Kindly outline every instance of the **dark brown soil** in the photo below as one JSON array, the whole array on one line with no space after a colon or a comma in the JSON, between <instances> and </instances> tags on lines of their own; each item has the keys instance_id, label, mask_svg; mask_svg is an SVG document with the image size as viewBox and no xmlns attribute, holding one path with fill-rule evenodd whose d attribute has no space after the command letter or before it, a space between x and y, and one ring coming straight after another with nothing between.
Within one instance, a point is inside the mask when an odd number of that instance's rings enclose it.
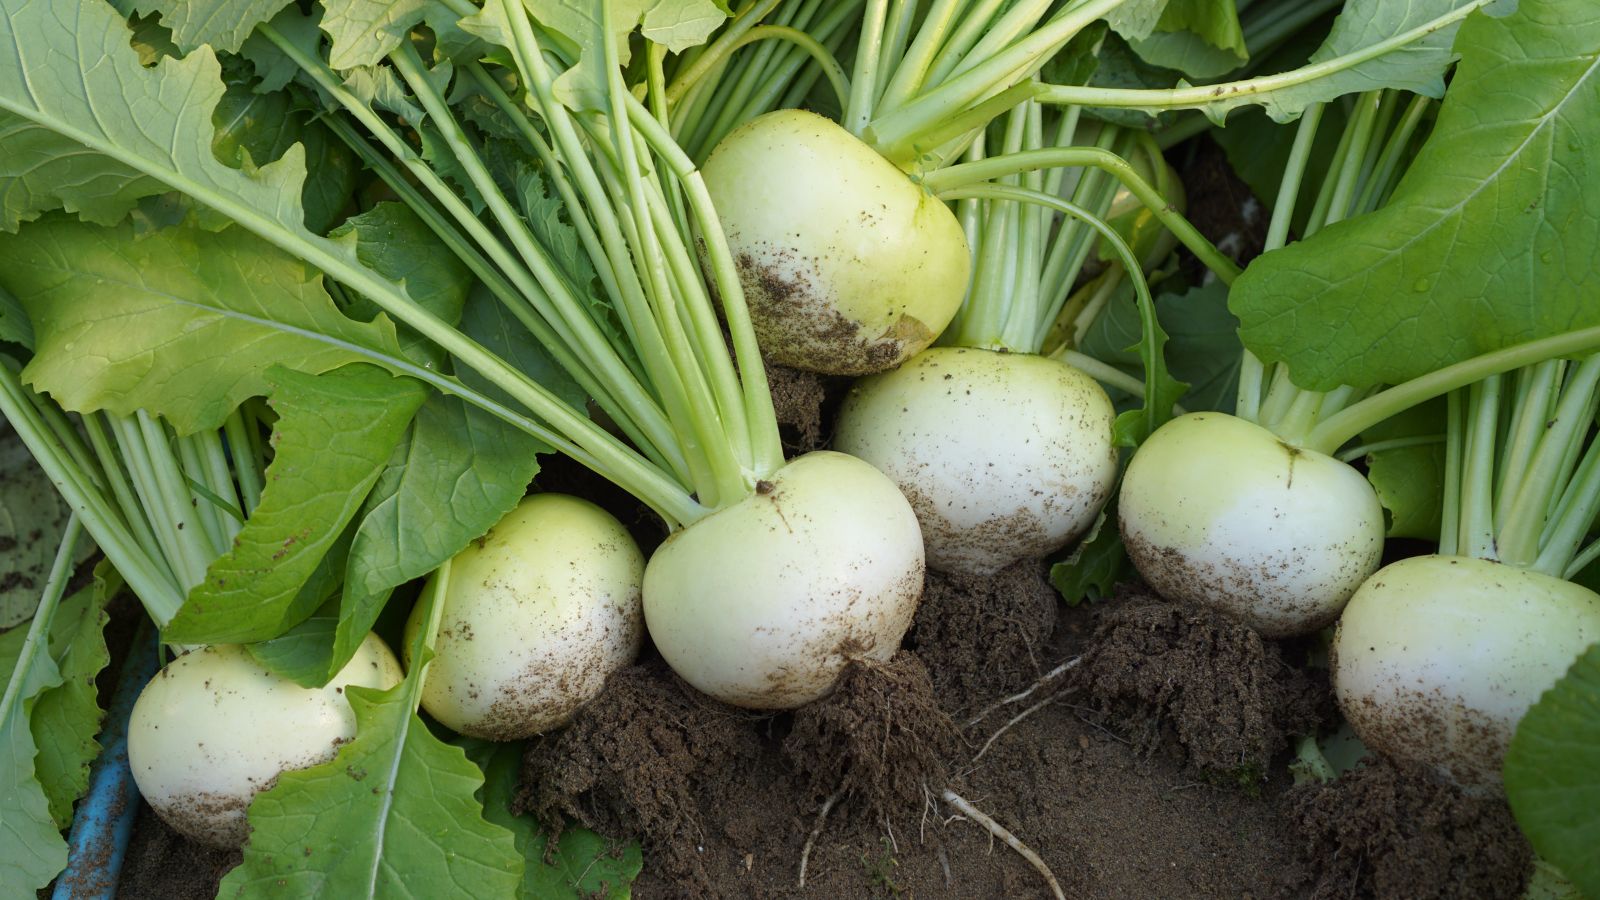
<instances>
[{"instance_id":1,"label":"dark brown soil","mask_svg":"<svg viewBox=\"0 0 1600 900\"><path fill-rule=\"evenodd\" d=\"M1308 873L1302 888L1311 898L1390 898L1410 900L1489 900L1519 896L1531 866L1531 852L1503 801L1469 797L1421 772L1404 770L1388 762L1371 760L1326 785L1310 785L1290 791L1284 799L1288 817L1299 838Z\"/></svg>"},{"instance_id":2,"label":"dark brown soil","mask_svg":"<svg viewBox=\"0 0 1600 900\"><path fill-rule=\"evenodd\" d=\"M242 853L237 850L217 850L189 841L170 828L141 799L125 864L116 894L119 900L182 900L215 897L222 877L242 859Z\"/></svg>"},{"instance_id":3,"label":"dark brown soil","mask_svg":"<svg viewBox=\"0 0 1600 900\"><path fill-rule=\"evenodd\" d=\"M1187 216L1196 229L1242 267L1263 251L1270 215L1270 206L1257 199L1247 184L1234 173L1221 146L1208 136L1181 145L1181 149L1169 155L1169 160L1179 174L1187 195ZM1178 251L1183 273L1192 283L1199 283L1207 268L1181 244Z\"/></svg>"},{"instance_id":4,"label":"dark brown soil","mask_svg":"<svg viewBox=\"0 0 1600 900\"><path fill-rule=\"evenodd\" d=\"M1044 564L1037 560L1024 560L990 576L963 576L928 571L923 597L906 642L926 664L941 703L956 715L1031 684L1043 672L1042 655L1056 623L1060 597L1045 579Z\"/></svg>"},{"instance_id":5,"label":"dark brown soil","mask_svg":"<svg viewBox=\"0 0 1600 900\"><path fill-rule=\"evenodd\" d=\"M1287 748L1294 737L1313 732L1332 713L1327 681L1285 663L1283 646L1265 640L1243 624L1202 608L1172 603L1126 591L1119 601L1104 607L1081 665L1073 673L1073 683L1097 710L1123 723L1134 734L1136 745L1146 750L1172 737L1197 768L1250 785L1264 777L1273 758Z\"/></svg>"},{"instance_id":6,"label":"dark brown soil","mask_svg":"<svg viewBox=\"0 0 1600 900\"><path fill-rule=\"evenodd\" d=\"M793 457L822 447L827 436L824 429L823 407L826 397L826 376L767 362L766 374L786 456Z\"/></svg>"}]
</instances>

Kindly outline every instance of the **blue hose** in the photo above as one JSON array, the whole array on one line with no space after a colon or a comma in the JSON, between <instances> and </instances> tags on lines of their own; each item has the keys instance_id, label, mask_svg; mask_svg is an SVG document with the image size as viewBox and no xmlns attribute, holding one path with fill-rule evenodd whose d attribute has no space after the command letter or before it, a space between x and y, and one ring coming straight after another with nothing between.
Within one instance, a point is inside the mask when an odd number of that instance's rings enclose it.
<instances>
[{"instance_id":1,"label":"blue hose","mask_svg":"<svg viewBox=\"0 0 1600 900\"><path fill-rule=\"evenodd\" d=\"M103 749L92 770L89 792L77 808L69 838L69 860L66 870L57 878L52 900L111 900L115 894L140 798L128 764L127 741L129 717L138 695L158 669L158 640L148 619L138 627L131 644L99 739Z\"/></svg>"}]
</instances>

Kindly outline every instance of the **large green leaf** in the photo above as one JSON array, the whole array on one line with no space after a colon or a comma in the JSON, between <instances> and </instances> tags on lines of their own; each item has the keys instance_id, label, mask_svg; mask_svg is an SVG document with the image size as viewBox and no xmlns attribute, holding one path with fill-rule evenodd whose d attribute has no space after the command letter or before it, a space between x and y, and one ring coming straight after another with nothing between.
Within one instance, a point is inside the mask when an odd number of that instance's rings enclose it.
<instances>
[{"instance_id":1,"label":"large green leaf","mask_svg":"<svg viewBox=\"0 0 1600 900\"><path fill-rule=\"evenodd\" d=\"M1170 336L1164 351L1172 376L1190 385L1181 402L1188 411L1213 410L1231 413L1235 405L1242 348L1237 336L1237 321L1227 309L1228 287L1215 281L1180 293L1161 293L1154 300L1157 316ZM1080 347L1083 353L1142 378L1143 365L1138 353L1125 348L1139 339L1141 325L1130 287L1116 293L1106 309L1089 328Z\"/></svg>"},{"instance_id":2,"label":"large green leaf","mask_svg":"<svg viewBox=\"0 0 1600 900\"><path fill-rule=\"evenodd\" d=\"M94 223L111 224L121 220L141 197L166 191L165 185L121 163L83 148L71 139L8 112L0 111L0 145L6 149L0 156L0 231L15 231L23 221L31 221L48 210L63 209Z\"/></svg>"},{"instance_id":3,"label":"large green leaf","mask_svg":"<svg viewBox=\"0 0 1600 900\"><path fill-rule=\"evenodd\" d=\"M0 716L0 893L21 898L48 884L67 864L67 846L51 816L48 798L36 776L35 758L37 747L28 719L40 693L61 683L60 672L48 654L39 654L24 674L26 680L17 690L17 698ZM4 666L8 683L27 629L16 629L0 634L0 666Z\"/></svg>"},{"instance_id":4,"label":"large green leaf","mask_svg":"<svg viewBox=\"0 0 1600 900\"><path fill-rule=\"evenodd\" d=\"M126 13L135 10L146 13L159 13L163 24L172 31L172 39L186 55L203 45L209 45L219 51L236 51L259 23L269 20L293 0L114 0L113 4Z\"/></svg>"},{"instance_id":5,"label":"large green leaf","mask_svg":"<svg viewBox=\"0 0 1600 900\"><path fill-rule=\"evenodd\" d=\"M1600 126L1600 7L1585 0L1523 0L1517 13L1499 20L1476 15L1462 28L1458 46L1463 58L1433 132L1384 209L1331 226L1316 236L1259 258L1235 285L1232 299L1245 343L1266 361L1289 360L1297 384L1316 389L1401 381L1481 353L1600 322L1594 287L1600 276Z\"/></svg>"},{"instance_id":6,"label":"large green leaf","mask_svg":"<svg viewBox=\"0 0 1600 900\"><path fill-rule=\"evenodd\" d=\"M3 287L0 287L0 342L15 343L29 350L33 349L34 339L32 327L21 305L11 293Z\"/></svg>"},{"instance_id":7,"label":"large green leaf","mask_svg":"<svg viewBox=\"0 0 1600 900\"><path fill-rule=\"evenodd\" d=\"M465 264L453 254L409 207L397 202L384 202L344 222L331 235L337 238L351 233L355 236L358 257L362 263L393 281L404 285L409 295L420 305L447 323L457 323L473 280ZM413 360L436 367L443 361L444 353L403 324L399 328L402 348ZM353 317L365 320L378 315L378 308L369 300L359 297L345 311Z\"/></svg>"},{"instance_id":8,"label":"large green leaf","mask_svg":"<svg viewBox=\"0 0 1600 900\"><path fill-rule=\"evenodd\" d=\"M1393 447L1370 453L1366 457L1368 477L1387 513L1388 536L1437 540L1440 534L1444 490L1445 456L1443 441L1417 445ZM1444 434L1446 427L1446 406L1442 397L1416 407L1375 426L1361 435L1361 443L1376 443Z\"/></svg>"},{"instance_id":9,"label":"large green leaf","mask_svg":"<svg viewBox=\"0 0 1600 900\"><path fill-rule=\"evenodd\" d=\"M525 865L510 831L486 821L476 796L484 777L459 748L440 742L414 712L421 693L423 666L415 663L403 683L386 692L352 686L346 692L358 722L357 736L325 764L283 774L273 788L256 796L249 810L251 836L241 864L224 879L219 893L231 897L322 896L353 900L360 898L509 897L517 890ZM424 629L419 629L411 657L419 661L428 658Z\"/></svg>"},{"instance_id":10,"label":"large green leaf","mask_svg":"<svg viewBox=\"0 0 1600 900\"><path fill-rule=\"evenodd\" d=\"M301 144L309 169L301 192L307 227L320 234L335 224L348 202L356 181L357 161L353 153L310 113L295 108L289 97L281 92L259 92L242 83L232 83L213 111L212 120L216 129L212 147L217 157L231 166L262 165L279 160L294 144Z\"/></svg>"},{"instance_id":11,"label":"large green leaf","mask_svg":"<svg viewBox=\"0 0 1600 900\"><path fill-rule=\"evenodd\" d=\"M615 43L620 61L625 65L629 59L628 34L639 29L647 40L664 45L669 51L679 52L702 43L728 18L728 5L718 0L609 0L611 18L609 34L602 24L602 5L588 0L523 0L539 23L569 38L581 48L580 61L557 79L556 90L562 102L576 109L604 109L606 69L603 63L604 41L608 38ZM487 23L475 31L494 41L496 29Z\"/></svg>"},{"instance_id":12,"label":"large green leaf","mask_svg":"<svg viewBox=\"0 0 1600 900\"><path fill-rule=\"evenodd\" d=\"M0 280L18 296L33 321L38 352L23 373L27 381L72 411L107 409L127 415L140 408L162 415L182 434L218 426L241 401L267 392L266 369L277 363L314 374L370 358L361 347L397 356L399 348L393 324L385 317L366 324L348 319L335 308L314 269L235 226L217 233L194 226L167 227L136 239L130 224L104 229L53 215L15 235L0 235L0 256L8 261Z\"/></svg>"},{"instance_id":13,"label":"large green leaf","mask_svg":"<svg viewBox=\"0 0 1600 900\"><path fill-rule=\"evenodd\" d=\"M95 680L110 658L104 634L106 604L121 587L122 581L108 564L102 562L94 583L61 603L51 624L49 653L57 664L63 683L44 692L35 702L30 720L38 752L35 760L37 777L48 797L52 818L63 830L71 823L73 804L88 790L90 765L101 749L96 739L103 716Z\"/></svg>"},{"instance_id":14,"label":"large green leaf","mask_svg":"<svg viewBox=\"0 0 1600 900\"><path fill-rule=\"evenodd\" d=\"M322 0L323 14L320 27L330 38L332 46L328 61L333 68L342 70L355 67L376 65L397 47L410 29L421 22L428 10L427 0Z\"/></svg>"},{"instance_id":15,"label":"large green leaf","mask_svg":"<svg viewBox=\"0 0 1600 900\"><path fill-rule=\"evenodd\" d=\"M509 830L526 865L516 896L521 900L624 900L631 896L631 884L643 868L642 852L636 841L618 849L615 843L589 830L574 826L564 829L554 853L548 853L548 840L543 828L530 816L513 814L510 807L520 785L524 745L465 739L459 741L470 759L484 771L485 783L481 793L486 819Z\"/></svg>"},{"instance_id":16,"label":"large green leaf","mask_svg":"<svg viewBox=\"0 0 1600 900\"><path fill-rule=\"evenodd\" d=\"M1222 75L1241 66L1249 58L1234 0L1169 0L1153 31L1144 36L1131 39L1132 49L1149 64L1180 71L1192 78L1209 78Z\"/></svg>"},{"instance_id":17,"label":"large green leaf","mask_svg":"<svg viewBox=\"0 0 1600 900\"><path fill-rule=\"evenodd\" d=\"M314 376L275 366L266 375L274 384L269 401L279 416L274 431L275 452L260 501L229 552L211 564L202 583L194 588L164 633L167 640L180 643L243 643L276 637L296 622L290 617L303 586L358 511L427 391L417 382L369 365L356 365Z\"/></svg>"},{"instance_id":18,"label":"large green leaf","mask_svg":"<svg viewBox=\"0 0 1600 900\"><path fill-rule=\"evenodd\" d=\"M457 398L435 394L419 411L408 439L397 447L362 510L346 570L337 637L330 670L335 669L351 656L375 622L392 588L428 573L482 535L518 503L539 468L537 453L548 452L537 440Z\"/></svg>"},{"instance_id":19,"label":"large green leaf","mask_svg":"<svg viewBox=\"0 0 1600 900\"><path fill-rule=\"evenodd\" d=\"M1600 644L1594 644L1523 717L1507 754L1504 771L1506 792L1516 819L1540 856L1557 867L1583 896L1600 897Z\"/></svg>"}]
</instances>

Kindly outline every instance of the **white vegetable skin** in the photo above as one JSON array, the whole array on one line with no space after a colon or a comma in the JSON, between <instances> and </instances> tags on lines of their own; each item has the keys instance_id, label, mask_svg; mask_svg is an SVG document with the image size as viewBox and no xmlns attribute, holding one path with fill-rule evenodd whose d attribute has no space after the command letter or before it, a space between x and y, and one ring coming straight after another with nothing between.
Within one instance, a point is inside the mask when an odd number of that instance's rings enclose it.
<instances>
[{"instance_id":1,"label":"white vegetable skin","mask_svg":"<svg viewBox=\"0 0 1600 900\"><path fill-rule=\"evenodd\" d=\"M453 558L433 659L424 682L422 706L442 724L462 734L494 740L515 740L563 725L579 707L599 693L608 675L636 659L643 633L641 594L644 559L632 537L617 519L588 501L561 494L536 494L525 499L488 532ZM406 648L421 623L420 603L407 626Z\"/></svg>"},{"instance_id":2,"label":"white vegetable skin","mask_svg":"<svg viewBox=\"0 0 1600 900\"><path fill-rule=\"evenodd\" d=\"M1331 653L1333 684L1340 707L1354 730L1368 746L1396 758L1429 766L1464 787L1491 791L1499 789L1504 754L1522 716L1590 644L1600 640L1600 594L1558 578L1481 559L1427 555L1403 560L1381 569L1358 590L1340 618Z\"/></svg>"},{"instance_id":3,"label":"white vegetable skin","mask_svg":"<svg viewBox=\"0 0 1600 900\"><path fill-rule=\"evenodd\" d=\"M1171 420L1151 435L1130 461L1119 495L1118 515L1128 553L1143 578L1165 598L1210 606L1245 622L1264 636L1278 638L1313 632L1332 623L1353 593L1380 564L1384 532L1383 512L1374 491L1357 470L1328 456L1289 445L1265 428L1222 413L1194 413Z\"/></svg>"},{"instance_id":4,"label":"white vegetable skin","mask_svg":"<svg viewBox=\"0 0 1600 900\"><path fill-rule=\"evenodd\" d=\"M403 678L397 659L381 639L369 634L349 663L325 687L308 689L267 671L239 645L211 645L170 661L142 691L131 714L128 738L129 765L140 792L165 822L192 840L215 847L232 848L243 844L248 834L246 810L255 794L272 786L283 772L309 767L333 759L339 746L356 736L356 718L343 692L350 685L388 690Z\"/></svg>"},{"instance_id":5,"label":"white vegetable skin","mask_svg":"<svg viewBox=\"0 0 1600 900\"><path fill-rule=\"evenodd\" d=\"M808 111L782 110L753 119L724 138L702 167L705 184L715 204L745 291L752 320L762 348L774 362L816 372L857 375L887 370L930 345L952 319L966 291L971 261L965 235L953 212L878 153L833 122Z\"/></svg>"},{"instance_id":6,"label":"white vegetable skin","mask_svg":"<svg viewBox=\"0 0 1600 900\"><path fill-rule=\"evenodd\" d=\"M644 614L651 638L671 667L693 687L723 702L756 709L793 708L825 696L849 659L887 660L897 650L921 596L925 566L922 541L913 512L892 481L865 462L839 453L824 451L803 455L775 473L762 490L671 535L649 560L644 577Z\"/></svg>"},{"instance_id":7,"label":"white vegetable skin","mask_svg":"<svg viewBox=\"0 0 1600 900\"><path fill-rule=\"evenodd\" d=\"M921 527L929 567L947 572L986 576L1020 559L1050 554L1088 529L1113 491L1118 457L1111 441L1115 412L1107 394L1092 378L1069 366L1045 357L962 348L934 348L917 355L897 370L857 381L843 407L834 439L835 449L864 459L892 478L912 505Z\"/></svg>"}]
</instances>

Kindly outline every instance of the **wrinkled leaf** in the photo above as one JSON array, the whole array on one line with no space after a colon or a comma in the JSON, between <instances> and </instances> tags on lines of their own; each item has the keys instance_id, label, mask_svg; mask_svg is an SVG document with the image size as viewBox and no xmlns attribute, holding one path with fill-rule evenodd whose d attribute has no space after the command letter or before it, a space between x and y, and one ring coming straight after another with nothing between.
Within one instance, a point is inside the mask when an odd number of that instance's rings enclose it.
<instances>
[{"instance_id":1,"label":"wrinkled leaf","mask_svg":"<svg viewBox=\"0 0 1600 900\"><path fill-rule=\"evenodd\" d=\"M457 323L473 280L467 268L408 206L397 202L385 202L347 220L331 234L335 238L354 233L358 257L364 265L405 286L408 294L421 306L448 324ZM401 345L407 356L422 364L437 366L443 359L443 352L407 326L398 325ZM370 320L379 314L378 307L363 297L344 311L357 319Z\"/></svg>"},{"instance_id":2,"label":"wrinkled leaf","mask_svg":"<svg viewBox=\"0 0 1600 900\"><path fill-rule=\"evenodd\" d=\"M163 24L171 31L173 40L185 54L207 44L219 51L236 51L258 24L269 20L293 0L115 0L114 4L125 13L134 10L145 13L159 13Z\"/></svg>"},{"instance_id":3,"label":"wrinkled leaf","mask_svg":"<svg viewBox=\"0 0 1600 900\"><path fill-rule=\"evenodd\" d=\"M22 222L32 221L45 212L60 208L91 222L110 225L120 221L142 197L167 190L164 185L119 162L87 150L74 141L0 109L0 143L6 150L0 157L0 231L16 231Z\"/></svg>"},{"instance_id":4,"label":"wrinkled leaf","mask_svg":"<svg viewBox=\"0 0 1600 900\"><path fill-rule=\"evenodd\" d=\"M1504 770L1507 797L1520 827L1541 857L1557 867L1583 896L1600 896L1600 644L1594 644L1571 667L1568 671L1523 717L1507 753Z\"/></svg>"},{"instance_id":5,"label":"wrinkled leaf","mask_svg":"<svg viewBox=\"0 0 1600 900\"><path fill-rule=\"evenodd\" d=\"M303 145L309 171L301 192L307 228L319 233L327 231L338 219L356 183L357 161L351 151L320 123L304 111L296 109L284 93L259 93L242 84L231 84L211 116L216 129L212 148L218 158L231 166L262 165L278 160L294 143Z\"/></svg>"},{"instance_id":6,"label":"wrinkled leaf","mask_svg":"<svg viewBox=\"0 0 1600 900\"><path fill-rule=\"evenodd\" d=\"M573 109L605 109L606 75L604 64L604 41L608 38L615 43L620 64L626 65L630 57L627 36L639 29L645 38L665 46L670 52L679 52L703 43L728 16L728 6L715 0L609 0L611 18L609 36L603 26L601 5L587 0L524 0L526 6L541 24L571 40L580 47L580 61L556 80L557 97ZM476 26L487 39L497 30L490 21Z\"/></svg>"},{"instance_id":7,"label":"wrinkled leaf","mask_svg":"<svg viewBox=\"0 0 1600 900\"><path fill-rule=\"evenodd\" d=\"M330 762L281 775L275 787L256 796L249 810L251 836L242 861L222 882L220 895L234 897L323 896L345 898L414 897L512 897L521 880L524 864L510 832L486 821L476 796L484 777L459 748L440 742L414 712L422 687L423 665L414 665L403 682L387 692L353 686L345 691L358 721L357 735ZM419 628L411 659L426 660L425 630Z\"/></svg>"},{"instance_id":8,"label":"wrinkled leaf","mask_svg":"<svg viewBox=\"0 0 1600 900\"><path fill-rule=\"evenodd\" d=\"M266 472L262 498L228 553L214 561L165 630L165 639L178 643L243 643L275 637L295 623L287 617L307 580L359 509L427 391L412 379L397 378L374 366L357 365L314 376L275 366L266 375L274 383L269 402L279 417L274 429L275 454Z\"/></svg>"},{"instance_id":9,"label":"wrinkled leaf","mask_svg":"<svg viewBox=\"0 0 1600 900\"><path fill-rule=\"evenodd\" d=\"M1232 301L1245 343L1266 361L1292 360L1295 383L1316 390L1399 382L1481 353L1600 322L1593 286L1600 276L1600 179L1600 8L1583 0L1523 0L1517 13L1499 20L1476 14L1460 31L1461 65L1432 134L1383 209L1330 226L1313 237L1256 259L1235 285Z\"/></svg>"},{"instance_id":10,"label":"wrinkled leaf","mask_svg":"<svg viewBox=\"0 0 1600 900\"><path fill-rule=\"evenodd\" d=\"M0 286L0 341L18 344L30 351L34 345L33 327L21 305L9 291Z\"/></svg>"},{"instance_id":11,"label":"wrinkled leaf","mask_svg":"<svg viewBox=\"0 0 1600 900\"><path fill-rule=\"evenodd\" d=\"M1111 596L1117 585L1132 578L1135 573L1121 538L1117 515L1116 492L1102 511L1089 531L1074 548L1067 558L1052 565L1050 572L1051 583L1069 606L1076 606L1085 600L1093 601Z\"/></svg>"},{"instance_id":12,"label":"wrinkled leaf","mask_svg":"<svg viewBox=\"0 0 1600 900\"><path fill-rule=\"evenodd\" d=\"M94 679L110 663L104 633L106 605L121 586L121 579L104 562L94 584L63 600L50 626L50 655L57 663L63 683L44 692L35 703L31 716L31 725L38 751L35 761L37 777L47 795L52 818L62 830L70 826L74 804L89 787L89 766L101 749L96 739L103 715Z\"/></svg>"},{"instance_id":13,"label":"wrinkled leaf","mask_svg":"<svg viewBox=\"0 0 1600 900\"><path fill-rule=\"evenodd\" d=\"M399 349L393 324L386 317L364 325L338 313L314 269L235 226L218 233L188 226L165 228L135 240L131 225L107 229L52 216L12 236L0 235L0 256L8 260L0 281L12 290L28 311L36 331L37 353L24 372L25 380L71 411L108 409L125 415L142 408L165 417L181 434L216 427L246 398L267 393L266 369L277 363L313 374L369 358L346 345L398 355Z\"/></svg>"},{"instance_id":14,"label":"wrinkled leaf","mask_svg":"<svg viewBox=\"0 0 1600 900\"><path fill-rule=\"evenodd\" d=\"M320 26L333 43L327 61L336 70L375 65L399 45L410 29L422 22L427 6L426 0L322 0L324 12Z\"/></svg>"},{"instance_id":15,"label":"wrinkled leaf","mask_svg":"<svg viewBox=\"0 0 1600 900\"><path fill-rule=\"evenodd\" d=\"M0 892L21 898L48 884L67 864L67 846L51 816L48 799L35 774L36 742L27 721L39 694L62 681L54 661L42 653L29 668L17 698L0 721ZM0 633L0 664L15 663L25 629ZM11 677L12 666L5 666L7 683Z\"/></svg>"},{"instance_id":16,"label":"wrinkled leaf","mask_svg":"<svg viewBox=\"0 0 1600 900\"><path fill-rule=\"evenodd\" d=\"M1173 377L1190 384L1181 401L1187 411L1213 410L1232 413L1236 399L1242 347L1237 336L1237 321L1227 309L1228 287L1216 281L1180 293L1162 293L1155 298L1156 313L1169 335L1164 354ZM1114 295L1104 312L1097 318L1086 333L1079 349L1084 353L1142 378L1142 362L1137 353L1126 348L1139 339L1140 321L1130 288L1124 288Z\"/></svg>"}]
</instances>

